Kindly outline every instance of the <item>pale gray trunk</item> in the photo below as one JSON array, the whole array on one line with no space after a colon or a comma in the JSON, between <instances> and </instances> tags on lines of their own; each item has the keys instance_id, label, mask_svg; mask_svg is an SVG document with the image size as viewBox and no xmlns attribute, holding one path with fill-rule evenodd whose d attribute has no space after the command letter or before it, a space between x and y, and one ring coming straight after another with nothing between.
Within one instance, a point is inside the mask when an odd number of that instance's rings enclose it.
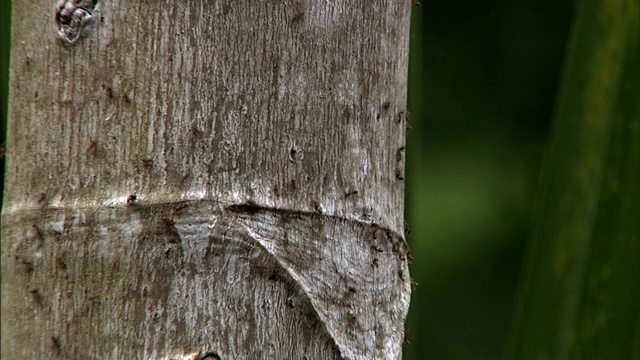
<instances>
[{"instance_id":1,"label":"pale gray trunk","mask_svg":"<svg viewBox=\"0 0 640 360\"><path fill-rule=\"evenodd\" d=\"M403 227L403 190L405 119L410 0L240 1L114 1L55 4L50 0L14 1L6 190L2 218L2 358L121 359L219 358L226 359L399 359L410 291Z\"/></svg>"}]
</instances>

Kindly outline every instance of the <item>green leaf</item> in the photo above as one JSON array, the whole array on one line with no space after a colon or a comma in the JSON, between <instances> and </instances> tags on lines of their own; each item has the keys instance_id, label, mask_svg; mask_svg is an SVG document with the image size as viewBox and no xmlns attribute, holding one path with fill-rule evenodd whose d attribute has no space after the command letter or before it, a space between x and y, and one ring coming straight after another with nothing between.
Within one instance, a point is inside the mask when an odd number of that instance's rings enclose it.
<instances>
[{"instance_id":1,"label":"green leaf","mask_svg":"<svg viewBox=\"0 0 640 360\"><path fill-rule=\"evenodd\" d=\"M545 158L534 216L534 225L509 356L513 359L640 359L640 19L639 0L603 1L579 1L552 133Z\"/></svg>"}]
</instances>

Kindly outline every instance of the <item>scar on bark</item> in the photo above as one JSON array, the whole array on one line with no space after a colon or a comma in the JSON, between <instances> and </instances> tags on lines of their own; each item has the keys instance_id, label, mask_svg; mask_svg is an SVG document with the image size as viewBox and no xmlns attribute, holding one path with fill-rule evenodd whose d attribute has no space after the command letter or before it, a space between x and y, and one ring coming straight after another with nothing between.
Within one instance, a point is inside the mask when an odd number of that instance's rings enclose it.
<instances>
[{"instance_id":1,"label":"scar on bark","mask_svg":"<svg viewBox=\"0 0 640 360\"><path fill-rule=\"evenodd\" d=\"M350 191L349 190L346 194L345 192L345 198L347 198L351 196L356 195L359 193L358 190L354 190Z\"/></svg>"},{"instance_id":2,"label":"scar on bark","mask_svg":"<svg viewBox=\"0 0 640 360\"><path fill-rule=\"evenodd\" d=\"M89 145L86 151L87 151L87 153L93 156L97 155L96 154L97 146L98 144L96 140L92 140Z\"/></svg>"},{"instance_id":3,"label":"scar on bark","mask_svg":"<svg viewBox=\"0 0 640 360\"><path fill-rule=\"evenodd\" d=\"M92 26L95 21L98 10L98 0L85 0L81 1L73 0L62 0L57 5L55 13L55 20L58 27L57 36L64 45L71 46L75 44L82 38L88 35Z\"/></svg>"},{"instance_id":4,"label":"scar on bark","mask_svg":"<svg viewBox=\"0 0 640 360\"><path fill-rule=\"evenodd\" d=\"M180 204L173 209L173 213L175 214L180 212L188 207L188 203L187 202L183 202L185 203Z\"/></svg>"},{"instance_id":5,"label":"scar on bark","mask_svg":"<svg viewBox=\"0 0 640 360\"><path fill-rule=\"evenodd\" d=\"M42 206L45 206L47 202L47 194L43 192L44 193L40 193L37 200L37 203Z\"/></svg>"},{"instance_id":6,"label":"scar on bark","mask_svg":"<svg viewBox=\"0 0 640 360\"><path fill-rule=\"evenodd\" d=\"M22 263L23 266L25 271L27 274L31 274L33 272L34 268L33 262L27 260L23 260Z\"/></svg>"},{"instance_id":7,"label":"scar on bark","mask_svg":"<svg viewBox=\"0 0 640 360\"><path fill-rule=\"evenodd\" d=\"M37 305L42 306L43 306L44 300L44 298L40 292L36 289L33 289L28 292L32 295L33 300L35 301Z\"/></svg>"},{"instance_id":8,"label":"scar on bark","mask_svg":"<svg viewBox=\"0 0 640 360\"><path fill-rule=\"evenodd\" d=\"M170 243L180 243L181 239L178 232L176 226L175 228L176 221L171 218L170 218L165 217L161 219L161 223L164 230L165 234L169 236L167 240Z\"/></svg>"},{"instance_id":9,"label":"scar on bark","mask_svg":"<svg viewBox=\"0 0 640 360\"><path fill-rule=\"evenodd\" d=\"M53 349L55 353L59 355L61 352L61 345L59 340L56 336L52 336L50 337L51 343L52 349Z\"/></svg>"},{"instance_id":10,"label":"scar on bark","mask_svg":"<svg viewBox=\"0 0 640 360\"><path fill-rule=\"evenodd\" d=\"M293 3L293 12L292 21L297 21L303 18L307 10L308 6L307 2L309 1L307 0L295 0Z\"/></svg>"},{"instance_id":11,"label":"scar on bark","mask_svg":"<svg viewBox=\"0 0 640 360\"><path fill-rule=\"evenodd\" d=\"M403 163L405 148L404 146L397 148L396 155L396 163L397 163L395 175L397 180L404 180L404 168Z\"/></svg>"},{"instance_id":12,"label":"scar on bark","mask_svg":"<svg viewBox=\"0 0 640 360\"><path fill-rule=\"evenodd\" d=\"M311 204L313 209L315 213L320 214L324 213L323 212L322 208L318 201L316 200L311 200Z\"/></svg>"},{"instance_id":13,"label":"scar on bark","mask_svg":"<svg viewBox=\"0 0 640 360\"><path fill-rule=\"evenodd\" d=\"M250 200L247 200L245 204L233 205L232 205L225 207L225 210L227 210L231 212L241 212L253 215L261 211L267 209L256 204L253 200L249 199Z\"/></svg>"},{"instance_id":14,"label":"scar on bark","mask_svg":"<svg viewBox=\"0 0 640 360\"><path fill-rule=\"evenodd\" d=\"M198 360L204 360L208 359L215 360L222 360L222 358L218 353L214 351L211 351L206 353Z\"/></svg>"},{"instance_id":15,"label":"scar on bark","mask_svg":"<svg viewBox=\"0 0 640 360\"><path fill-rule=\"evenodd\" d=\"M35 233L35 238L41 242L44 241L44 234L40 227L36 224L32 224L32 228L34 229Z\"/></svg>"}]
</instances>

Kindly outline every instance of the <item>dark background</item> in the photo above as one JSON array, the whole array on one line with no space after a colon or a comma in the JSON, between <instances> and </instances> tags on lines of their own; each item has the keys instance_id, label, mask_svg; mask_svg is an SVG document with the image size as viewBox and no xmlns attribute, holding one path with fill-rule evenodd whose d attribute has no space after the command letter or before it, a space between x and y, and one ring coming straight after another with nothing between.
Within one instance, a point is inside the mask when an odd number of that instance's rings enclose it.
<instances>
[{"instance_id":1,"label":"dark background","mask_svg":"<svg viewBox=\"0 0 640 360\"><path fill-rule=\"evenodd\" d=\"M573 12L573 1L532 0L500 1L464 1L424 0L414 10L412 21L409 102L412 129L408 133L406 218L411 229L410 241L413 253L412 276L417 283L411 303L405 359L495 359L503 356L508 339L525 245L530 228L530 214L544 146L549 128ZM3 143L6 126L10 1L0 0L0 120Z\"/></svg>"}]
</instances>

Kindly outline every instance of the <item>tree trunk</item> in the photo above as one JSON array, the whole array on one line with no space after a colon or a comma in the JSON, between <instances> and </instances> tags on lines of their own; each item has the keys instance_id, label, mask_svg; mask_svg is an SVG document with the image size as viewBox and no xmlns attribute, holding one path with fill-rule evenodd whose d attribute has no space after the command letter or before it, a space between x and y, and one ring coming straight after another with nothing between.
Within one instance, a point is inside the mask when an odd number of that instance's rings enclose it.
<instances>
[{"instance_id":1,"label":"tree trunk","mask_svg":"<svg viewBox=\"0 0 640 360\"><path fill-rule=\"evenodd\" d=\"M67 0L56 7L49 1L14 1L6 185L2 222L2 358L123 359L147 358L160 359L399 359L410 290L403 226L403 192L405 117L410 1L118 1Z\"/></svg>"}]
</instances>

